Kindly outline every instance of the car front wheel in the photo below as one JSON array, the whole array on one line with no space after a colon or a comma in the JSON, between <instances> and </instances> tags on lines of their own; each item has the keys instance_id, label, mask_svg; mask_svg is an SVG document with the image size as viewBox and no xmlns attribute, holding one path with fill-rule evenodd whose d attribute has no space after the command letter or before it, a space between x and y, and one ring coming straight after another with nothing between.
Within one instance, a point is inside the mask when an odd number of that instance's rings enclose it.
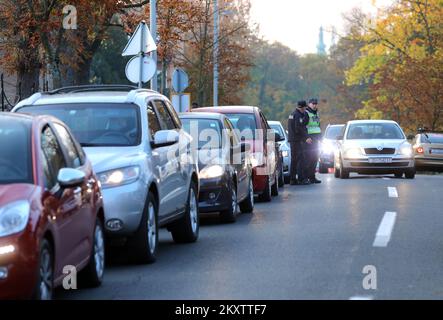
<instances>
[{"instance_id":1,"label":"car front wheel","mask_svg":"<svg viewBox=\"0 0 443 320\"><path fill-rule=\"evenodd\" d=\"M153 193L149 192L148 198L145 205L141 223L137 232L134 237L130 241L129 246L131 250L134 260L140 263L152 263L156 260L156 256L158 244L158 225L157 221L158 217L158 207L156 199Z\"/></svg>"},{"instance_id":2,"label":"car front wheel","mask_svg":"<svg viewBox=\"0 0 443 320\"><path fill-rule=\"evenodd\" d=\"M51 246L47 239L43 239L41 243L40 249L39 262L38 279L35 290L34 296L33 298L37 300L51 300L53 293L53 278L54 274L53 269L53 262L54 260L52 247Z\"/></svg>"},{"instance_id":3,"label":"car front wheel","mask_svg":"<svg viewBox=\"0 0 443 320\"><path fill-rule=\"evenodd\" d=\"M240 203L240 209L242 213L252 213L254 209L254 193L252 177L249 182L248 193L248 194L247 198Z\"/></svg>"},{"instance_id":4,"label":"car front wheel","mask_svg":"<svg viewBox=\"0 0 443 320\"><path fill-rule=\"evenodd\" d=\"M406 170L405 175L406 179L414 179L416 174L416 170L415 169L412 169L407 171Z\"/></svg>"},{"instance_id":5,"label":"car front wheel","mask_svg":"<svg viewBox=\"0 0 443 320\"><path fill-rule=\"evenodd\" d=\"M172 224L169 228L171 232L173 239L176 243L192 243L197 241L199 234L199 211L197 195L197 187L194 182L192 182L189 190L188 199L184 216L177 221Z\"/></svg>"},{"instance_id":6,"label":"car front wheel","mask_svg":"<svg viewBox=\"0 0 443 320\"><path fill-rule=\"evenodd\" d=\"M88 264L85 268L80 275L82 279L87 287L97 287L101 285L103 279L105 264L105 244L103 228L102 224L99 218L97 218L93 238L93 244L91 252L90 260Z\"/></svg>"}]
</instances>

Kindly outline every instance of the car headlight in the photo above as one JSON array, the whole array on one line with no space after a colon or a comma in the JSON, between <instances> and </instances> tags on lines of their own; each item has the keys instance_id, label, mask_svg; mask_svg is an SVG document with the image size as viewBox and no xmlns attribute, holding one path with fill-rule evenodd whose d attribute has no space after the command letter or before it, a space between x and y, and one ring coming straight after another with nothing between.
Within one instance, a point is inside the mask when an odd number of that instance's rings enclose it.
<instances>
[{"instance_id":1,"label":"car headlight","mask_svg":"<svg viewBox=\"0 0 443 320\"><path fill-rule=\"evenodd\" d=\"M111 170L104 172L98 174L98 177L101 184L102 188L110 188L132 183L138 180L140 173L140 167L136 166L129 167Z\"/></svg>"},{"instance_id":2,"label":"car headlight","mask_svg":"<svg viewBox=\"0 0 443 320\"><path fill-rule=\"evenodd\" d=\"M345 154L347 158L358 158L362 156L363 155L360 148L349 148L351 149L347 149Z\"/></svg>"},{"instance_id":3,"label":"car headlight","mask_svg":"<svg viewBox=\"0 0 443 320\"><path fill-rule=\"evenodd\" d=\"M224 174L225 171L223 167L219 165L213 165L203 168L200 172L200 178L204 179L208 179L220 177Z\"/></svg>"},{"instance_id":4,"label":"car headlight","mask_svg":"<svg viewBox=\"0 0 443 320\"><path fill-rule=\"evenodd\" d=\"M322 144L321 149L322 153L325 154L333 154L335 150L334 145L331 143L326 143L326 142Z\"/></svg>"},{"instance_id":5,"label":"car headlight","mask_svg":"<svg viewBox=\"0 0 443 320\"><path fill-rule=\"evenodd\" d=\"M399 150L399 154L404 156L411 157L413 153L413 150L411 145L402 145Z\"/></svg>"},{"instance_id":6,"label":"car headlight","mask_svg":"<svg viewBox=\"0 0 443 320\"><path fill-rule=\"evenodd\" d=\"M4 207L0 209L0 237L8 236L13 234L18 233L24 230L28 222L30 213L30 204L26 201L19 201L8 204Z\"/></svg>"},{"instance_id":7,"label":"car headlight","mask_svg":"<svg viewBox=\"0 0 443 320\"><path fill-rule=\"evenodd\" d=\"M282 156L284 157L288 157L289 155L289 151L285 150L282 151Z\"/></svg>"},{"instance_id":8,"label":"car headlight","mask_svg":"<svg viewBox=\"0 0 443 320\"><path fill-rule=\"evenodd\" d=\"M250 159L252 167L259 167L263 165L264 164L263 153L259 153L254 153L252 154Z\"/></svg>"}]
</instances>

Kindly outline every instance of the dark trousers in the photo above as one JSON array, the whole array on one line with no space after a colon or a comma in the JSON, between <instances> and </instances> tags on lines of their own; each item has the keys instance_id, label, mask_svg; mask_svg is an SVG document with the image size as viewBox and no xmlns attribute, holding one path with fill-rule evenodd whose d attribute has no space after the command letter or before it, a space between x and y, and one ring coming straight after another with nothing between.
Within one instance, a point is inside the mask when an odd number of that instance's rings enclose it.
<instances>
[{"instance_id":1,"label":"dark trousers","mask_svg":"<svg viewBox=\"0 0 443 320\"><path fill-rule=\"evenodd\" d=\"M313 140L312 144L306 144L306 172L307 178L311 179L315 179L315 176L316 170L320 155L320 141L319 137L315 136L311 136L312 140Z\"/></svg>"},{"instance_id":2,"label":"dark trousers","mask_svg":"<svg viewBox=\"0 0 443 320\"><path fill-rule=\"evenodd\" d=\"M306 174L305 147L305 143L301 142L290 142L291 152L291 156L290 179L292 181L301 181L307 178Z\"/></svg>"}]
</instances>

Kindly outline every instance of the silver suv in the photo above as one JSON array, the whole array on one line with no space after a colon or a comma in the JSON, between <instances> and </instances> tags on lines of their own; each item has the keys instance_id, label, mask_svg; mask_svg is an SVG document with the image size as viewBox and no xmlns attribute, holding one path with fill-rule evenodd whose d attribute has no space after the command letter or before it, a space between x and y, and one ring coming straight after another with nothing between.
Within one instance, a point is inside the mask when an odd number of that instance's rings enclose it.
<instances>
[{"instance_id":1,"label":"silver suv","mask_svg":"<svg viewBox=\"0 0 443 320\"><path fill-rule=\"evenodd\" d=\"M158 227L167 227L176 243L196 242L199 234L199 222L198 197L199 191L198 166L190 147L191 138L182 128L181 122L170 102L166 97L154 91L126 86L79 86L59 89L54 91L35 94L18 104L12 111L24 113L53 115L66 123L84 148L100 180L103 192L105 212L105 225L108 237L126 239L130 254L139 262L146 263L155 261L158 244Z\"/></svg>"}]
</instances>

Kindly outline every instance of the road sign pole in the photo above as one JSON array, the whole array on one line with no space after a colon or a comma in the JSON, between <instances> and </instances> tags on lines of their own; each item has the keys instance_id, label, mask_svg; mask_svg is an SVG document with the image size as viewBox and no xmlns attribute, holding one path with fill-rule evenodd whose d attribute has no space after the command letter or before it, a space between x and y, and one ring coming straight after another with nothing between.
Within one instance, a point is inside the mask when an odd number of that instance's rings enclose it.
<instances>
[{"instance_id":1,"label":"road sign pole","mask_svg":"<svg viewBox=\"0 0 443 320\"><path fill-rule=\"evenodd\" d=\"M141 37L140 46L141 44L140 53L141 57L140 62L140 69L139 84L139 88L142 88L143 86L143 74L144 58L145 36L145 29L146 28L142 27L141 32ZM144 22L143 23L144 25Z\"/></svg>"},{"instance_id":2,"label":"road sign pole","mask_svg":"<svg viewBox=\"0 0 443 320\"><path fill-rule=\"evenodd\" d=\"M213 83L213 104L214 106L218 106L218 90L219 72L218 68L219 42L219 17L218 4L218 0L214 0L214 41L213 45L214 47L214 55L213 60L214 58Z\"/></svg>"},{"instance_id":3,"label":"road sign pole","mask_svg":"<svg viewBox=\"0 0 443 320\"><path fill-rule=\"evenodd\" d=\"M157 8L156 4L157 0L150 0L150 28L152 36L155 42L157 42ZM154 76L151 80L151 89L156 91L158 90L157 77L157 73L156 71ZM157 66L157 53L155 50L152 54L152 57L155 63L155 66Z\"/></svg>"}]
</instances>

